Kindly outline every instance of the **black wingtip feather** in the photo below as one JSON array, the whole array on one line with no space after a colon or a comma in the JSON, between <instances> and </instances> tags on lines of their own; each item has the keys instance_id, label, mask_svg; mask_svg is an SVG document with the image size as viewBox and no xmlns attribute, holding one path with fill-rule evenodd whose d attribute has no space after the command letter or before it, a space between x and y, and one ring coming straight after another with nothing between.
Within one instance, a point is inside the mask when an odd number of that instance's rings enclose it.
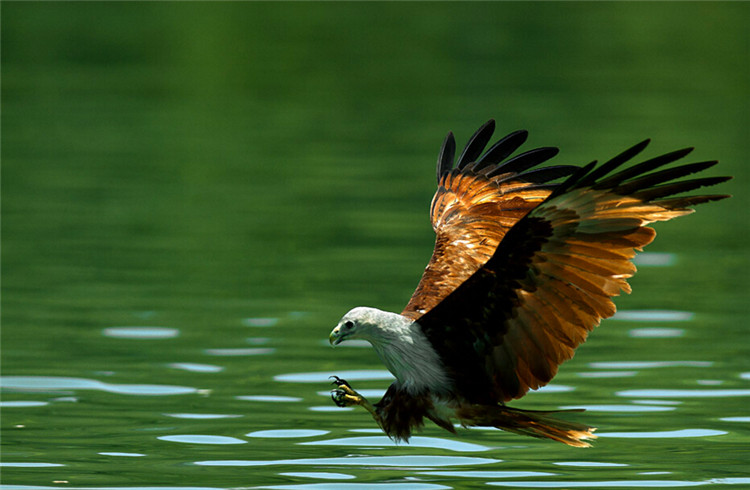
<instances>
[{"instance_id":1,"label":"black wingtip feather","mask_svg":"<svg viewBox=\"0 0 750 490\"><path fill-rule=\"evenodd\" d=\"M498 175L504 173L513 172L517 173L522 172L554 157L560 150L555 147L544 147L527 151L508 160L499 165L491 171L486 174L489 176Z\"/></svg>"},{"instance_id":2,"label":"black wingtip feather","mask_svg":"<svg viewBox=\"0 0 750 490\"><path fill-rule=\"evenodd\" d=\"M710 177L695 179L685 180L652 187L636 192L632 193L633 197L640 199L646 202L694 190L703 187L713 186L730 180L731 177Z\"/></svg>"},{"instance_id":3,"label":"black wingtip feather","mask_svg":"<svg viewBox=\"0 0 750 490\"><path fill-rule=\"evenodd\" d=\"M558 186L555 189L546 199L548 201L553 198L565 193L575 187L579 187L579 182L583 180L585 176L594 169L597 164L596 159L588 164L580 168L572 174Z\"/></svg>"},{"instance_id":4,"label":"black wingtip feather","mask_svg":"<svg viewBox=\"0 0 750 490\"><path fill-rule=\"evenodd\" d=\"M460 169L464 168L467 164L475 162L480 156L495 130L495 119L490 119L475 132L468 142L463 151L458 159L456 167Z\"/></svg>"},{"instance_id":5,"label":"black wingtip feather","mask_svg":"<svg viewBox=\"0 0 750 490\"><path fill-rule=\"evenodd\" d=\"M538 169L533 169L516 175L512 178L527 182L538 183L545 183L560 178L567 177L578 171L579 167L570 165L559 165L555 166L550 166Z\"/></svg>"},{"instance_id":6,"label":"black wingtip feather","mask_svg":"<svg viewBox=\"0 0 750 490\"><path fill-rule=\"evenodd\" d=\"M594 189L610 188L614 187L627 180L678 160L682 158L694 150L692 147L675 151L655 157L611 175L593 185Z\"/></svg>"},{"instance_id":7,"label":"black wingtip feather","mask_svg":"<svg viewBox=\"0 0 750 490\"><path fill-rule=\"evenodd\" d=\"M437 180L439 185L442 176L452 170L456 147L455 138L452 132L448 132L441 147L437 162Z\"/></svg>"},{"instance_id":8,"label":"black wingtip feather","mask_svg":"<svg viewBox=\"0 0 750 490\"><path fill-rule=\"evenodd\" d=\"M600 178L606 175L624 163L630 160L640 153L649 145L651 141L650 139L646 139L624 151L603 164L585 177L577 184L581 187L592 185Z\"/></svg>"},{"instance_id":9,"label":"black wingtip feather","mask_svg":"<svg viewBox=\"0 0 750 490\"><path fill-rule=\"evenodd\" d=\"M476 171L480 170L485 167L499 163L516 151L526 140L528 136L528 131L524 130L519 130L507 135L497 142L486 152L478 159L474 169Z\"/></svg>"},{"instance_id":10,"label":"black wingtip feather","mask_svg":"<svg viewBox=\"0 0 750 490\"><path fill-rule=\"evenodd\" d=\"M706 161L674 167L644 175L620 185L613 190L619 194L627 195L637 191L653 187L660 184L703 171L716 165L719 161Z\"/></svg>"},{"instance_id":11,"label":"black wingtip feather","mask_svg":"<svg viewBox=\"0 0 750 490\"><path fill-rule=\"evenodd\" d=\"M668 209L681 209L695 206L699 204L721 200L732 197L733 196L724 194L722 195L711 195L689 196L652 201Z\"/></svg>"}]
</instances>

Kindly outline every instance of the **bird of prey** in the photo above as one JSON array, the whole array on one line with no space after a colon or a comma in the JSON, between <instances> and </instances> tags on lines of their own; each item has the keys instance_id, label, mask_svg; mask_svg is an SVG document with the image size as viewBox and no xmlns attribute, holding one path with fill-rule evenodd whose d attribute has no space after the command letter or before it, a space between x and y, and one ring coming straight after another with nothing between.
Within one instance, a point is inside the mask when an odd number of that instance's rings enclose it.
<instances>
[{"instance_id":1,"label":"bird of prey","mask_svg":"<svg viewBox=\"0 0 750 490\"><path fill-rule=\"evenodd\" d=\"M576 447L589 447L595 428L555 417L556 411L521 410L505 404L547 384L601 320L616 313L612 297L632 290L626 280L637 271L630 259L656 236L649 224L693 213L692 206L729 197L717 194L677 195L726 181L731 177L704 177L676 180L712 168L716 160L666 167L687 155L693 148L678 150L634 164L627 164L648 146L647 139L598 166L596 161L582 167L565 165L537 167L557 154L557 147L537 148L509 158L527 138L527 131L514 131L483 152L495 129L491 119L472 136L454 165L455 139L451 132L445 138L436 163L438 187L431 204L430 217L436 236L434 252L412 297L400 314L360 306L346 313L329 335L332 346L349 339L368 340L395 379L379 402L372 404L336 375L332 400L339 406L359 405L368 410L384 432L395 441L408 441L413 430L423 427L425 417L453 434L456 421L464 426L487 426L539 438L548 438Z\"/></svg>"}]
</instances>

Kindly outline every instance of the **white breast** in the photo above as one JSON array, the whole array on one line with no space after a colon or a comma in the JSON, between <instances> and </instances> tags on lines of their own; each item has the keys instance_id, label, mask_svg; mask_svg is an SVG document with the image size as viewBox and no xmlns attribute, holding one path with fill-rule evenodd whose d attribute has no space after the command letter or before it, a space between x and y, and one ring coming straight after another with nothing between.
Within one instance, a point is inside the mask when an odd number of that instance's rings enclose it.
<instances>
[{"instance_id":1,"label":"white breast","mask_svg":"<svg viewBox=\"0 0 750 490\"><path fill-rule=\"evenodd\" d=\"M401 385L408 391L415 394L428 390L434 393L441 393L450 389L450 381L443 368L437 353L421 330L418 324L409 321L408 325L403 324L396 326L392 326L382 340L378 342L373 342L373 346L381 359L388 369L398 380Z\"/></svg>"}]
</instances>

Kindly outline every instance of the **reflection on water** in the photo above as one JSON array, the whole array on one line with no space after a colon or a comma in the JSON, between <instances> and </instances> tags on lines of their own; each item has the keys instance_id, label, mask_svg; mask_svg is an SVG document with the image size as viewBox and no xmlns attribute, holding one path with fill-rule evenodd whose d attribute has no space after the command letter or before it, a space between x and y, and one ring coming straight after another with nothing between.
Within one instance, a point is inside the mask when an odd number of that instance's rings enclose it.
<instances>
[{"instance_id":1,"label":"reflection on water","mask_svg":"<svg viewBox=\"0 0 750 490\"><path fill-rule=\"evenodd\" d=\"M348 381L379 380L391 380L395 379L391 373L383 368L379 370L343 370L335 372L337 376ZM274 376L275 381L302 383L330 383L332 374L329 372L304 372L302 373L296 373L282 374Z\"/></svg>"},{"instance_id":2,"label":"reflection on water","mask_svg":"<svg viewBox=\"0 0 750 490\"><path fill-rule=\"evenodd\" d=\"M214 356L251 356L271 354L275 352L275 348L214 348L210 349L204 349L206 354Z\"/></svg>"},{"instance_id":3,"label":"reflection on water","mask_svg":"<svg viewBox=\"0 0 750 490\"><path fill-rule=\"evenodd\" d=\"M297 477L317 479L324 480L340 480L353 479L357 476L346 474L341 473L319 472L289 472L287 473L280 473L279 476Z\"/></svg>"},{"instance_id":4,"label":"reflection on water","mask_svg":"<svg viewBox=\"0 0 750 490\"><path fill-rule=\"evenodd\" d=\"M246 434L247 437L266 438L300 438L320 436L328 433L328 431L319 430L301 429L296 430L292 429L287 430L269 430L257 431Z\"/></svg>"},{"instance_id":5,"label":"reflection on water","mask_svg":"<svg viewBox=\"0 0 750 490\"><path fill-rule=\"evenodd\" d=\"M91 487L75 487L67 485L66 484L64 488L71 490L222 490L221 488L215 487L178 486L138 486L116 487L107 487L103 486ZM0 487L4 490L52 490L62 488L59 486L48 486L26 485L4 485ZM66 481L54 482L55 483L69 483Z\"/></svg>"},{"instance_id":6,"label":"reflection on water","mask_svg":"<svg viewBox=\"0 0 750 490\"><path fill-rule=\"evenodd\" d=\"M0 387L4 389L10 389L22 391L47 391L70 390L98 390L113 393L131 395L178 395L198 392L196 388L180 386L156 385L112 384L90 379L46 376L1 376L0 381Z\"/></svg>"},{"instance_id":7,"label":"reflection on water","mask_svg":"<svg viewBox=\"0 0 750 490\"><path fill-rule=\"evenodd\" d=\"M13 401L0 401L0 408L9 408L14 407L21 408L32 407L36 407L48 405L48 402L40 401L34 401L17 400Z\"/></svg>"},{"instance_id":8,"label":"reflection on water","mask_svg":"<svg viewBox=\"0 0 750 490\"><path fill-rule=\"evenodd\" d=\"M375 489L396 490L434 490L449 489L450 487L438 484L422 483L318 483L316 484L276 485L257 487L258 488L284 490L302 490L306 489L321 490L333 490L360 489L365 490L371 488Z\"/></svg>"},{"instance_id":9,"label":"reflection on water","mask_svg":"<svg viewBox=\"0 0 750 490\"><path fill-rule=\"evenodd\" d=\"M54 463L29 462L9 462L0 462L0 467L17 467L21 468L25 467L32 468L55 467L65 466L64 464Z\"/></svg>"},{"instance_id":10,"label":"reflection on water","mask_svg":"<svg viewBox=\"0 0 750 490\"><path fill-rule=\"evenodd\" d=\"M728 432L709 429L679 429L681 430L645 432L597 432L597 436L609 438L627 438L642 439L682 438L705 437L724 435Z\"/></svg>"},{"instance_id":11,"label":"reflection on water","mask_svg":"<svg viewBox=\"0 0 750 490\"><path fill-rule=\"evenodd\" d=\"M591 461L568 461L564 462L556 462L552 464L559 466L589 467L625 467L629 465L622 463L603 462Z\"/></svg>"},{"instance_id":12,"label":"reflection on water","mask_svg":"<svg viewBox=\"0 0 750 490\"><path fill-rule=\"evenodd\" d=\"M431 476L446 476L464 478L490 479L499 478L519 478L536 477L553 476L557 473L533 471L426 471L424 472L419 472L419 474Z\"/></svg>"},{"instance_id":13,"label":"reflection on water","mask_svg":"<svg viewBox=\"0 0 750 490\"><path fill-rule=\"evenodd\" d=\"M675 367L711 367L714 363L711 361L600 361L590 363L589 366L593 368L610 369L615 369L619 368L626 369L645 369L652 368Z\"/></svg>"},{"instance_id":14,"label":"reflection on water","mask_svg":"<svg viewBox=\"0 0 750 490\"><path fill-rule=\"evenodd\" d=\"M103 330L103 335L109 337L115 338L148 339L165 339L177 337L179 334L179 330L174 328L160 327L111 327Z\"/></svg>"},{"instance_id":15,"label":"reflection on water","mask_svg":"<svg viewBox=\"0 0 750 490\"><path fill-rule=\"evenodd\" d=\"M414 436L408 441L409 447L445 449L458 452L477 452L490 450L492 448L484 446L462 442L457 440L418 436ZM303 445L324 446L345 446L368 447L396 447L400 445L384 435L382 436L350 437L307 442L299 443Z\"/></svg>"},{"instance_id":16,"label":"reflection on water","mask_svg":"<svg viewBox=\"0 0 750 490\"><path fill-rule=\"evenodd\" d=\"M631 330L627 333L630 337L641 338L665 338L682 337L685 333L685 329L667 328L640 328Z\"/></svg>"},{"instance_id":17,"label":"reflection on water","mask_svg":"<svg viewBox=\"0 0 750 490\"><path fill-rule=\"evenodd\" d=\"M232 437L208 435L192 435L170 435L157 437L157 439L165 441L192 444L215 444L219 445L232 444L245 444L247 441Z\"/></svg>"},{"instance_id":18,"label":"reflection on water","mask_svg":"<svg viewBox=\"0 0 750 490\"><path fill-rule=\"evenodd\" d=\"M672 253L642 252L637 254L633 260L634 264L639 267L647 266L648 267L663 267L675 265L677 261L676 255Z\"/></svg>"},{"instance_id":19,"label":"reflection on water","mask_svg":"<svg viewBox=\"0 0 750 490\"><path fill-rule=\"evenodd\" d=\"M750 478L719 478L702 481L656 480L615 480L563 482L546 481L542 482L538 481L506 482L487 482L488 485L507 487L526 488L672 488L691 487L711 485L741 485L750 483Z\"/></svg>"},{"instance_id":20,"label":"reflection on water","mask_svg":"<svg viewBox=\"0 0 750 490\"><path fill-rule=\"evenodd\" d=\"M610 320L617 320L641 322L678 322L689 321L693 319L694 313L686 311L658 310L618 310Z\"/></svg>"},{"instance_id":21,"label":"reflection on water","mask_svg":"<svg viewBox=\"0 0 750 490\"><path fill-rule=\"evenodd\" d=\"M298 402L302 400L302 398L297 397L274 395L240 395L235 397L235 399L248 401L265 402Z\"/></svg>"},{"instance_id":22,"label":"reflection on water","mask_svg":"<svg viewBox=\"0 0 750 490\"><path fill-rule=\"evenodd\" d=\"M220 372L226 368L219 366L206 364L192 363L172 363L168 366L177 369L181 369L186 371L197 372L211 373Z\"/></svg>"},{"instance_id":23,"label":"reflection on water","mask_svg":"<svg viewBox=\"0 0 750 490\"><path fill-rule=\"evenodd\" d=\"M181 419L195 419L199 420L206 419L216 419L233 418L244 417L240 414L206 414L184 413L166 413L165 416Z\"/></svg>"},{"instance_id":24,"label":"reflection on water","mask_svg":"<svg viewBox=\"0 0 750 490\"><path fill-rule=\"evenodd\" d=\"M113 452L112 452L99 452L98 454L106 456L121 457L143 457L147 454L135 453Z\"/></svg>"},{"instance_id":25,"label":"reflection on water","mask_svg":"<svg viewBox=\"0 0 750 490\"><path fill-rule=\"evenodd\" d=\"M584 409L588 411L615 412L653 412L670 411L675 410L675 407L653 406L625 405L566 405L559 408L564 409Z\"/></svg>"},{"instance_id":26,"label":"reflection on water","mask_svg":"<svg viewBox=\"0 0 750 490\"><path fill-rule=\"evenodd\" d=\"M708 389L704 390L696 389L638 389L636 390L627 390L616 392L616 396L629 397L658 398L716 398L733 397L750 396L750 389Z\"/></svg>"},{"instance_id":27,"label":"reflection on water","mask_svg":"<svg viewBox=\"0 0 750 490\"><path fill-rule=\"evenodd\" d=\"M247 326L256 327L270 327L275 326L278 322L278 318L247 318L242 321L243 325Z\"/></svg>"},{"instance_id":28,"label":"reflection on water","mask_svg":"<svg viewBox=\"0 0 750 490\"><path fill-rule=\"evenodd\" d=\"M598 372L581 372L577 373L578 376L586 378L610 378L633 377L638 373L635 371L600 371Z\"/></svg>"},{"instance_id":29,"label":"reflection on water","mask_svg":"<svg viewBox=\"0 0 750 490\"><path fill-rule=\"evenodd\" d=\"M402 456L357 456L337 458L320 458L284 460L233 460L197 461L192 464L203 466L268 466L275 465L306 466L311 465L330 466L359 466L378 467L376 466L413 468L426 467L439 467L489 464L501 462L497 459L457 456L407 455Z\"/></svg>"}]
</instances>

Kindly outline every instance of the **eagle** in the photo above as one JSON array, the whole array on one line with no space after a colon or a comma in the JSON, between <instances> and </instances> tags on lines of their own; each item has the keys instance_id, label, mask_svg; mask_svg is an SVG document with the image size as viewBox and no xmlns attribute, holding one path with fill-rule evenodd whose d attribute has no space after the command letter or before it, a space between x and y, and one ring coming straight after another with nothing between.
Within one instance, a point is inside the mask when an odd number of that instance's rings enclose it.
<instances>
[{"instance_id":1,"label":"eagle","mask_svg":"<svg viewBox=\"0 0 750 490\"><path fill-rule=\"evenodd\" d=\"M455 163L456 144L452 131L446 135L437 162L437 190L431 202L430 217L436 238L433 254L411 299L400 314L369 307L356 307L344 315L328 336L332 346L353 338L367 340L395 379L379 402L373 404L353 389L348 382L334 375L332 399L339 406L363 406L392 440L407 442L414 430L423 428L425 418L454 434L456 425L493 427L519 434L555 440L576 447L589 447L596 428L558 418L555 414L564 410L547 411L515 409L505 404L547 384L598 324L616 312L612 297L632 291L627 281L637 270L630 259L656 236L648 224L690 214L693 206L730 197L716 194L675 195L727 181L732 177L681 178L712 168L718 161L667 166L689 154L693 148L680 149L636 164L627 164L645 149L651 140L642 141L602 164L538 166L559 153L556 147L542 147L511 156L527 139L527 130L512 132L484 151L496 125L492 119L476 130Z\"/></svg>"}]
</instances>

